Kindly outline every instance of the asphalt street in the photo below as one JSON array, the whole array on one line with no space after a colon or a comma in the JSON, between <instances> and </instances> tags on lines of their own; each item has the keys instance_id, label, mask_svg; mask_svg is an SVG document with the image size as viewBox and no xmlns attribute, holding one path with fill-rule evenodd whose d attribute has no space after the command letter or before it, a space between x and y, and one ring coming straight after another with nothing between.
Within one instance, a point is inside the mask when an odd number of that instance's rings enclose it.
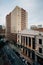
<instances>
[{"instance_id":1,"label":"asphalt street","mask_svg":"<svg viewBox=\"0 0 43 65\"><path fill-rule=\"evenodd\" d=\"M5 45L0 51L0 65L26 65L16 54L8 45Z\"/></svg>"}]
</instances>

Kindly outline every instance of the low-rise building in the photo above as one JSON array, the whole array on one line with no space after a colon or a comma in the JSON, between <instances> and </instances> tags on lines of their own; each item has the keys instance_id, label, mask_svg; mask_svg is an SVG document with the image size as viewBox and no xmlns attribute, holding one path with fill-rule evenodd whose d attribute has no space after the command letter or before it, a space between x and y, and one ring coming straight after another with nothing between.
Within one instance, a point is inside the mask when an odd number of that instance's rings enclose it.
<instances>
[{"instance_id":1,"label":"low-rise building","mask_svg":"<svg viewBox=\"0 0 43 65\"><path fill-rule=\"evenodd\" d=\"M43 28L42 25L37 25L39 26L33 25L30 27L30 29L38 31L43 32Z\"/></svg>"},{"instance_id":2,"label":"low-rise building","mask_svg":"<svg viewBox=\"0 0 43 65\"><path fill-rule=\"evenodd\" d=\"M19 32L17 36L17 44L21 46L21 52L22 54L27 60L31 65L34 64L35 65L39 65L37 64L42 65L43 63L43 32L36 31L32 30L24 30L20 32Z\"/></svg>"}]
</instances>

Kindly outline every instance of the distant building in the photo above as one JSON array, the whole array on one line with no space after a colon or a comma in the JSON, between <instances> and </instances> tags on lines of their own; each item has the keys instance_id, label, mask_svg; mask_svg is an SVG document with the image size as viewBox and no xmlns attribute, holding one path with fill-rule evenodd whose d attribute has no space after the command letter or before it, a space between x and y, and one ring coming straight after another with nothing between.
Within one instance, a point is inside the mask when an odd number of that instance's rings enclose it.
<instances>
[{"instance_id":1,"label":"distant building","mask_svg":"<svg viewBox=\"0 0 43 65\"><path fill-rule=\"evenodd\" d=\"M17 36L17 44L21 46L21 53L26 60L31 64L29 65L43 65L43 32L36 31L32 30L24 30L20 32L19 32Z\"/></svg>"},{"instance_id":2,"label":"distant building","mask_svg":"<svg viewBox=\"0 0 43 65\"><path fill-rule=\"evenodd\" d=\"M0 25L0 29L2 29L2 25Z\"/></svg>"},{"instance_id":3,"label":"distant building","mask_svg":"<svg viewBox=\"0 0 43 65\"><path fill-rule=\"evenodd\" d=\"M7 15L6 18L6 37L9 39L10 38L11 30L11 13Z\"/></svg>"},{"instance_id":4,"label":"distant building","mask_svg":"<svg viewBox=\"0 0 43 65\"><path fill-rule=\"evenodd\" d=\"M30 29L34 30L32 29L37 29L37 26L36 25L32 25L30 28Z\"/></svg>"},{"instance_id":5,"label":"distant building","mask_svg":"<svg viewBox=\"0 0 43 65\"><path fill-rule=\"evenodd\" d=\"M38 25L38 28L42 28L42 25Z\"/></svg>"},{"instance_id":6,"label":"distant building","mask_svg":"<svg viewBox=\"0 0 43 65\"><path fill-rule=\"evenodd\" d=\"M0 25L0 35L4 36L5 38L5 28L3 28L3 25Z\"/></svg>"},{"instance_id":7,"label":"distant building","mask_svg":"<svg viewBox=\"0 0 43 65\"><path fill-rule=\"evenodd\" d=\"M7 32L7 35L9 39L9 37L12 38L14 40L14 37L16 37L17 38L17 33L20 32L21 30L27 29L27 27L28 25L27 24L28 24L28 13L26 12L26 10L24 10L24 9L17 6L15 8L10 14L6 16L6 32ZM12 36L9 36L9 35L12 35ZM10 33L10 34L9 34ZM13 38L12 37L13 37Z\"/></svg>"},{"instance_id":8,"label":"distant building","mask_svg":"<svg viewBox=\"0 0 43 65\"><path fill-rule=\"evenodd\" d=\"M34 30L38 31L43 32L43 28L42 25L37 25L39 26L33 25L29 28L32 30Z\"/></svg>"}]
</instances>

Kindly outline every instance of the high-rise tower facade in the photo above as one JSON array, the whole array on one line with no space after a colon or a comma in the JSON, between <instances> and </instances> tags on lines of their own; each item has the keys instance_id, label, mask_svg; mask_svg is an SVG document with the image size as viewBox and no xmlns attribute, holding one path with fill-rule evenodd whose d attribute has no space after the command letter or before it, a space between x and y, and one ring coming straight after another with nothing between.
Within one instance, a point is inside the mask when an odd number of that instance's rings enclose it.
<instances>
[{"instance_id":1,"label":"high-rise tower facade","mask_svg":"<svg viewBox=\"0 0 43 65\"><path fill-rule=\"evenodd\" d=\"M15 8L11 13L11 32L13 33L17 33L22 30L27 29L27 17L28 19L27 14L26 10L24 10L24 9L17 6Z\"/></svg>"},{"instance_id":2,"label":"high-rise tower facade","mask_svg":"<svg viewBox=\"0 0 43 65\"><path fill-rule=\"evenodd\" d=\"M17 33L21 31L22 30L27 29L28 24L27 26L28 22L28 15L27 11L22 8L21 8L17 6L16 6L14 10L9 14L6 16L6 29L7 37L9 38L16 39L17 39ZM14 38L14 37L15 37L16 38Z\"/></svg>"}]
</instances>

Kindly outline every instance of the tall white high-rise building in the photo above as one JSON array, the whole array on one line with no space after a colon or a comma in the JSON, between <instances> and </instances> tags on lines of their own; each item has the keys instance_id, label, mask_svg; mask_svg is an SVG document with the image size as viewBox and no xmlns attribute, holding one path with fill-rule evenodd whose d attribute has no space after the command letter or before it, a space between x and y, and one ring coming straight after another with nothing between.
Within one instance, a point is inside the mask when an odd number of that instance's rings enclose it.
<instances>
[{"instance_id":1,"label":"tall white high-rise building","mask_svg":"<svg viewBox=\"0 0 43 65\"><path fill-rule=\"evenodd\" d=\"M11 13L11 33L17 33L22 30L27 29L27 28L28 24L27 26L28 20L28 15L26 11L25 9L24 11L24 9L17 6L15 8Z\"/></svg>"},{"instance_id":2,"label":"tall white high-rise building","mask_svg":"<svg viewBox=\"0 0 43 65\"><path fill-rule=\"evenodd\" d=\"M11 13L6 16L6 32L7 38L13 40L17 40L17 33L21 31L22 30L27 29L28 25L28 15L27 11L22 8L18 7L17 5L12 12L9 12Z\"/></svg>"}]
</instances>

